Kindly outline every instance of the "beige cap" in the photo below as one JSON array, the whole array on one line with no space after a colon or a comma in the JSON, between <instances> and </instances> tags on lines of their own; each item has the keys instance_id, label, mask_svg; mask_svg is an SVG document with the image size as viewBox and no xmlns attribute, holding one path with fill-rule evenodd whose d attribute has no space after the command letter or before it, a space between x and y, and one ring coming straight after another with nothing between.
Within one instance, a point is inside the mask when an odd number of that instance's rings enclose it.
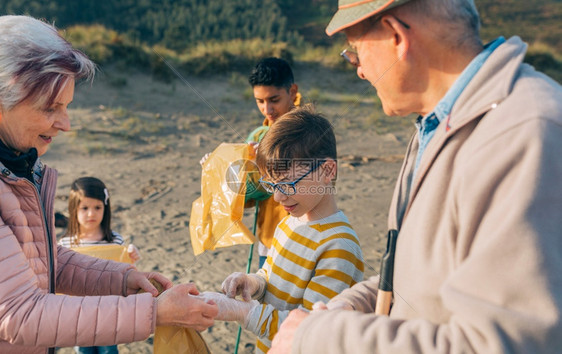
<instances>
[{"instance_id":1,"label":"beige cap","mask_svg":"<svg viewBox=\"0 0 562 354\"><path fill-rule=\"evenodd\" d=\"M372 16L383 12L410 1L411 0L338 0L338 10L333 17L326 29L326 33L330 36L346 28L356 24Z\"/></svg>"}]
</instances>

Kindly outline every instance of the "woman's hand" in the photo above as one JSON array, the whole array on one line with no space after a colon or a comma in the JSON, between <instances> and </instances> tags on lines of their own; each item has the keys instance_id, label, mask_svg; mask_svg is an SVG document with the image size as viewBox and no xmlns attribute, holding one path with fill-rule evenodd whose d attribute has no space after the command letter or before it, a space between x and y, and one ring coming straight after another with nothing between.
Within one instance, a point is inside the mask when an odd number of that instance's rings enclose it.
<instances>
[{"instance_id":1,"label":"woman's hand","mask_svg":"<svg viewBox=\"0 0 562 354\"><path fill-rule=\"evenodd\" d=\"M201 331L214 324L214 319L218 313L218 307L214 302L210 300L206 302L194 295L198 295L199 293L196 287L193 283L175 285L161 294L157 299L157 313L156 326L168 325L192 328Z\"/></svg>"},{"instance_id":2,"label":"woman's hand","mask_svg":"<svg viewBox=\"0 0 562 354\"><path fill-rule=\"evenodd\" d=\"M161 285L163 291L172 288L173 284L171 281L161 274L156 272L140 272L136 270L132 270L127 274L126 283L126 295L130 295L139 292L139 290L143 290L150 293L155 297L161 292L150 282L155 282Z\"/></svg>"}]
</instances>

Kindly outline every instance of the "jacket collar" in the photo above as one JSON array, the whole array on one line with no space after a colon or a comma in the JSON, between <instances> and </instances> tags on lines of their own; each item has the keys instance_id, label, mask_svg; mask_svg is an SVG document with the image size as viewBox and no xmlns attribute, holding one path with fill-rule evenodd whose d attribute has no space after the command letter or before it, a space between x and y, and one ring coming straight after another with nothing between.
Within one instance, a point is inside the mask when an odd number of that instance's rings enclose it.
<instances>
[{"instance_id":1,"label":"jacket collar","mask_svg":"<svg viewBox=\"0 0 562 354\"><path fill-rule=\"evenodd\" d=\"M38 159L37 149L31 148L29 152L18 155L11 149L8 147L0 140L0 161L3 165L7 169L14 174L19 177L25 178L33 182L33 169Z\"/></svg>"},{"instance_id":2,"label":"jacket collar","mask_svg":"<svg viewBox=\"0 0 562 354\"><path fill-rule=\"evenodd\" d=\"M22 157L22 155L18 156L10 150L0 141L0 176L8 177L12 179L25 178L37 186L41 185L45 166L37 156L33 159L33 155L30 151L27 155L31 154L31 156ZM19 174L12 170L14 162L12 160L9 156L14 157L28 159L29 164L33 160L32 169L31 167L30 172L27 176L26 173ZM14 163L18 166L16 169L24 165L19 160ZM36 156L36 149L31 149L35 151ZM11 155L7 154L11 152Z\"/></svg>"},{"instance_id":3,"label":"jacket collar","mask_svg":"<svg viewBox=\"0 0 562 354\"><path fill-rule=\"evenodd\" d=\"M526 54L527 46L519 37L514 36L498 47L490 56L481 69L467 86L464 91L459 97L451 112L451 116L459 117L450 122L451 127L464 124L478 116L478 113L489 110L494 103L497 104L502 101L509 95L518 76L517 74Z\"/></svg>"},{"instance_id":4,"label":"jacket collar","mask_svg":"<svg viewBox=\"0 0 562 354\"><path fill-rule=\"evenodd\" d=\"M421 160L414 180L408 194L407 207L402 209L403 213L397 210L399 221L403 218L418 190L422 181L441 150L448 140L462 128L480 118L495 107L509 95L517 78L518 72L525 55L527 46L518 36L511 38L497 48L491 55L458 98L447 119L438 126L435 135L427 147ZM395 201L395 207L399 207L396 204L401 202ZM403 170L402 174L409 172ZM417 134L413 139L417 139Z\"/></svg>"}]
</instances>

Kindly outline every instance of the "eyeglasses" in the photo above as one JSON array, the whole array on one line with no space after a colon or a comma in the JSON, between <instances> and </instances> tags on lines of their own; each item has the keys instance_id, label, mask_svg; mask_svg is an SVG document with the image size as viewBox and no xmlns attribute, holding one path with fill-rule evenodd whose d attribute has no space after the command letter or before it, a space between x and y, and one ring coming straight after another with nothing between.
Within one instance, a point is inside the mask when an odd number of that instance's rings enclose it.
<instances>
[{"instance_id":1,"label":"eyeglasses","mask_svg":"<svg viewBox=\"0 0 562 354\"><path fill-rule=\"evenodd\" d=\"M358 54L354 49L348 48L343 50L340 54L344 59L356 68L360 66L360 62ZM380 20L383 17L381 16L372 20L371 19L371 24L367 27L365 31L359 38L361 38L372 28L374 24ZM399 18L395 17L398 22L407 29L411 29L409 25L401 20Z\"/></svg>"},{"instance_id":2,"label":"eyeglasses","mask_svg":"<svg viewBox=\"0 0 562 354\"><path fill-rule=\"evenodd\" d=\"M341 56L352 65L357 68L360 64L359 58L357 52L349 48L347 48L340 53L340 57Z\"/></svg>"},{"instance_id":3,"label":"eyeglasses","mask_svg":"<svg viewBox=\"0 0 562 354\"><path fill-rule=\"evenodd\" d=\"M273 194L277 190L283 194L287 196L291 196L296 194L297 190L296 189L296 184L302 180L325 162L325 160L320 160L311 167L309 171L302 176L295 180L291 182L284 182L274 183L267 181L263 180L263 178L260 178L259 182L262 187L269 193Z\"/></svg>"}]
</instances>

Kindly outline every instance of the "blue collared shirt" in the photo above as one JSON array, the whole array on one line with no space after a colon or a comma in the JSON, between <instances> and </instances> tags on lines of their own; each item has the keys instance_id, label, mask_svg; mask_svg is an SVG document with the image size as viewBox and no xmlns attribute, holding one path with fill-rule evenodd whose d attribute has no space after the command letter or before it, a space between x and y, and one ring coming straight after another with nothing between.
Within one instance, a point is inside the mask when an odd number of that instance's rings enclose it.
<instances>
[{"instance_id":1,"label":"blue collared shirt","mask_svg":"<svg viewBox=\"0 0 562 354\"><path fill-rule=\"evenodd\" d=\"M444 96L439 102L433 111L424 116L419 116L416 122L416 126L418 130L419 149L417 154L414 172L414 177L417 172L420 161L425 150L430 141L433 137L436 129L440 122L447 118L456 101L468 84L480 69L493 51L505 41L504 37L500 37L485 46L483 51L476 56L464 70Z\"/></svg>"}]
</instances>

